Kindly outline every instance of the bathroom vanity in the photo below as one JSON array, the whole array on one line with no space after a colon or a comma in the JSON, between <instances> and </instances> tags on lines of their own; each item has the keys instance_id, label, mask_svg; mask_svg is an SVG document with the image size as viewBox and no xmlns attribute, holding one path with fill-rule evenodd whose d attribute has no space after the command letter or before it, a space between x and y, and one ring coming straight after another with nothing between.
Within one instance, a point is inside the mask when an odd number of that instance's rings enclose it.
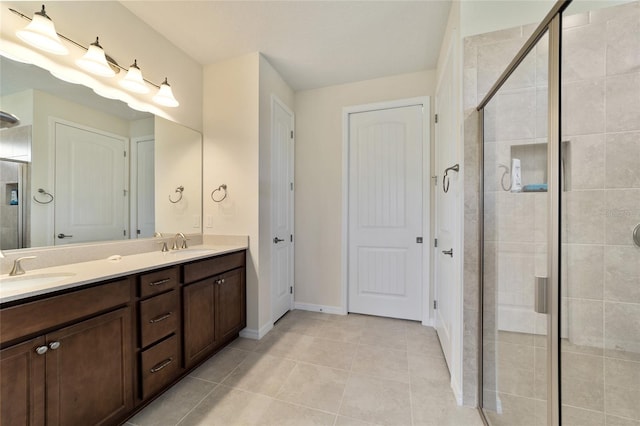
<instances>
[{"instance_id":1,"label":"bathroom vanity","mask_svg":"<svg viewBox=\"0 0 640 426\"><path fill-rule=\"evenodd\" d=\"M26 273L25 277L62 277L48 290L42 286L36 290L8 293L3 288L0 295L0 424L41 425L120 424L194 368L238 336L239 331L246 326L245 247L226 247L219 249L190 249L168 253L145 253L114 260L94 261ZM61 275L60 268L70 271L69 276Z\"/></svg>"}]
</instances>

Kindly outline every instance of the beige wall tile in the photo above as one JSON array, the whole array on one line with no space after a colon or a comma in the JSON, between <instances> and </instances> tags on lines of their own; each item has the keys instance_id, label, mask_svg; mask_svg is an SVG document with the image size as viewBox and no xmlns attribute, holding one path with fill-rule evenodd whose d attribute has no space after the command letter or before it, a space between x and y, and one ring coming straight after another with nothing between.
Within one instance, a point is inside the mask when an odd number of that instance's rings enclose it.
<instances>
[{"instance_id":1,"label":"beige wall tile","mask_svg":"<svg viewBox=\"0 0 640 426\"><path fill-rule=\"evenodd\" d=\"M636 131L640 130L640 73L636 72L637 73L607 77L606 82L606 128L608 132L613 132Z\"/></svg>"},{"instance_id":2,"label":"beige wall tile","mask_svg":"<svg viewBox=\"0 0 640 426\"><path fill-rule=\"evenodd\" d=\"M606 33L607 51L606 58L607 74L611 75L616 74L623 74L640 71L640 51L638 47L640 44L640 8L636 7L607 22Z\"/></svg>"},{"instance_id":3,"label":"beige wall tile","mask_svg":"<svg viewBox=\"0 0 640 426\"><path fill-rule=\"evenodd\" d=\"M603 412L582 409L565 405L563 405L561 410L562 414L562 426L605 426L605 417Z\"/></svg>"},{"instance_id":4,"label":"beige wall tile","mask_svg":"<svg viewBox=\"0 0 640 426\"><path fill-rule=\"evenodd\" d=\"M584 346L599 349L603 348L604 327L603 326L603 301L579 299L568 299L568 313L569 341L574 345Z\"/></svg>"},{"instance_id":5,"label":"beige wall tile","mask_svg":"<svg viewBox=\"0 0 640 426\"><path fill-rule=\"evenodd\" d=\"M605 181L605 138L603 134L590 135L574 136L569 138L570 142L571 157L566 167L571 179L571 190L598 189L603 189Z\"/></svg>"},{"instance_id":6,"label":"beige wall tile","mask_svg":"<svg viewBox=\"0 0 640 426\"><path fill-rule=\"evenodd\" d=\"M605 126L605 82L603 78L580 81L563 83L562 86L563 93L562 102L562 135L577 135L603 133Z\"/></svg>"},{"instance_id":7,"label":"beige wall tile","mask_svg":"<svg viewBox=\"0 0 640 426\"><path fill-rule=\"evenodd\" d=\"M563 295L572 298L578 298L599 300L603 300L604 272L604 265L605 253L604 246L600 245L563 244L561 257L563 261L563 284L566 284L566 293Z\"/></svg>"},{"instance_id":8,"label":"beige wall tile","mask_svg":"<svg viewBox=\"0 0 640 426\"><path fill-rule=\"evenodd\" d=\"M606 41L603 35L606 29L605 23L600 23L564 29L562 33L563 40L562 57L562 77L563 81L568 81L585 80L605 76L605 61Z\"/></svg>"},{"instance_id":9,"label":"beige wall tile","mask_svg":"<svg viewBox=\"0 0 640 426\"><path fill-rule=\"evenodd\" d=\"M640 132L608 134L606 138L606 188L636 188L640 187L640 155Z\"/></svg>"},{"instance_id":10,"label":"beige wall tile","mask_svg":"<svg viewBox=\"0 0 640 426\"><path fill-rule=\"evenodd\" d=\"M604 411L604 361L602 357L564 352L561 354L562 372L561 384L562 400L563 404L570 405L575 407L599 411Z\"/></svg>"},{"instance_id":11,"label":"beige wall tile","mask_svg":"<svg viewBox=\"0 0 640 426\"><path fill-rule=\"evenodd\" d=\"M607 246L605 249L605 276L604 299L608 301L614 301L635 303L640 305L640 254L638 248L634 246Z\"/></svg>"},{"instance_id":12,"label":"beige wall tile","mask_svg":"<svg viewBox=\"0 0 640 426\"><path fill-rule=\"evenodd\" d=\"M640 354L640 304L623 303L613 302L605 302L605 347L609 349L614 349Z\"/></svg>"},{"instance_id":13,"label":"beige wall tile","mask_svg":"<svg viewBox=\"0 0 640 426\"><path fill-rule=\"evenodd\" d=\"M570 243L593 244L600 244L604 243L605 229L604 230L605 208L605 196L604 191L596 190L588 190L588 191L566 192L563 200L565 204L563 219L563 231L567 232L563 236L562 241Z\"/></svg>"}]
</instances>

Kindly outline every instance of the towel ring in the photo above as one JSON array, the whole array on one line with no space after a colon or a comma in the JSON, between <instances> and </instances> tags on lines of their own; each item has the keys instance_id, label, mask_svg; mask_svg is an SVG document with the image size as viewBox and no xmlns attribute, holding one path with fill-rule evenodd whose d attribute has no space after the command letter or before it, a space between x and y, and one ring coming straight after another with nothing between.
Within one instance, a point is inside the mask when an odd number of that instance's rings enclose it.
<instances>
[{"instance_id":1,"label":"towel ring","mask_svg":"<svg viewBox=\"0 0 640 426\"><path fill-rule=\"evenodd\" d=\"M185 188L181 185L182 186L177 187L175 191L175 192L179 194L177 199L174 201L171 197L171 195L169 195L169 201L174 204L177 203L182 200L183 193L184 189Z\"/></svg>"},{"instance_id":2,"label":"towel ring","mask_svg":"<svg viewBox=\"0 0 640 426\"><path fill-rule=\"evenodd\" d=\"M45 201L41 201L36 198L36 195L33 196L33 200L37 203L42 204L47 204L51 203L54 199L54 196L48 192L41 188L40 188L36 191L40 194L42 194L46 197L50 197Z\"/></svg>"},{"instance_id":3,"label":"towel ring","mask_svg":"<svg viewBox=\"0 0 640 426\"><path fill-rule=\"evenodd\" d=\"M447 193L449 189L449 185L448 172L451 171L459 172L459 164L456 164L446 169L445 170L443 178L443 189L445 193Z\"/></svg>"},{"instance_id":4,"label":"towel ring","mask_svg":"<svg viewBox=\"0 0 640 426\"><path fill-rule=\"evenodd\" d=\"M216 189L211 192L211 198L214 202L218 203L223 201L227 196L228 195L227 190L227 186L226 184L222 184ZM215 198L214 195L217 192L222 192L224 193L222 197L218 199Z\"/></svg>"}]
</instances>

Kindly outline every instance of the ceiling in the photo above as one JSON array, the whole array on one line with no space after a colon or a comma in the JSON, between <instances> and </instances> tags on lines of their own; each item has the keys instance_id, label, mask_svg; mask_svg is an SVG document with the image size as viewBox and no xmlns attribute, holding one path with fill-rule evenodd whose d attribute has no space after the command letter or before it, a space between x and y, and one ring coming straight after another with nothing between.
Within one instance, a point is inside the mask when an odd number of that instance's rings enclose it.
<instances>
[{"instance_id":1,"label":"ceiling","mask_svg":"<svg viewBox=\"0 0 640 426\"><path fill-rule=\"evenodd\" d=\"M303 90L435 68L452 0L392 1L305 1L135 1L123 0L123 5L200 64L206 65L257 51L261 52L294 90Z\"/></svg>"}]
</instances>

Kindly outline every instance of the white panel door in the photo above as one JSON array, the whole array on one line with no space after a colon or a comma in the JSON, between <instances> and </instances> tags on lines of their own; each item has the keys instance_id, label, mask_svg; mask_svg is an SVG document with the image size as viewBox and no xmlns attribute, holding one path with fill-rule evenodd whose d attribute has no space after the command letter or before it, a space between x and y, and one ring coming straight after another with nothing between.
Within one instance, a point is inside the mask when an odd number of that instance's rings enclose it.
<instances>
[{"instance_id":1,"label":"white panel door","mask_svg":"<svg viewBox=\"0 0 640 426\"><path fill-rule=\"evenodd\" d=\"M459 284L458 261L461 249L458 244L459 219L455 212L459 211L458 202L459 198L460 182L458 178L458 172L451 170L447 173L446 182L443 182L445 169L455 165L458 160L457 150L455 96L453 85L453 56L450 49L442 79L439 84L436 93L436 111L438 118L436 125L436 165L437 175L436 200L436 237L439 245L435 250L435 296L437 307L435 311L436 323L436 328L447 363L451 369L452 337L452 327L455 319L456 289ZM443 185L449 185L446 193Z\"/></svg>"},{"instance_id":2,"label":"white panel door","mask_svg":"<svg viewBox=\"0 0 640 426\"><path fill-rule=\"evenodd\" d=\"M292 308L293 277L293 178L294 142L293 135L294 117L292 112L274 97L272 97L271 181L271 189L272 259L271 264L272 272L271 276L272 300L272 318L274 322Z\"/></svg>"},{"instance_id":3,"label":"white panel door","mask_svg":"<svg viewBox=\"0 0 640 426\"><path fill-rule=\"evenodd\" d=\"M125 238L127 211L125 177L125 139L111 136L61 123L55 123L55 245L92 241L114 240Z\"/></svg>"},{"instance_id":4,"label":"white panel door","mask_svg":"<svg viewBox=\"0 0 640 426\"><path fill-rule=\"evenodd\" d=\"M136 185L135 198L132 202L136 203L136 228L137 238L153 237L155 230L155 202L154 191L155 185L154 172L155 168L154 153L154 139L136 140L136 158L135 181Z\"/></svg>"},{"instance_id":5,"label":"white panel door","mask_svg":"<svg viewBox=\"0 0 640 426\"><path fill-rule=\"evenodd\" d=\"M423 123L422 105L354 113L349 115L349 161L348 308L349 312L416 320L422 320L422 255L423 244L417 242L418 237L422 238L423 220L423 169L422 165Z\"/></svg>"}]
</instances>

